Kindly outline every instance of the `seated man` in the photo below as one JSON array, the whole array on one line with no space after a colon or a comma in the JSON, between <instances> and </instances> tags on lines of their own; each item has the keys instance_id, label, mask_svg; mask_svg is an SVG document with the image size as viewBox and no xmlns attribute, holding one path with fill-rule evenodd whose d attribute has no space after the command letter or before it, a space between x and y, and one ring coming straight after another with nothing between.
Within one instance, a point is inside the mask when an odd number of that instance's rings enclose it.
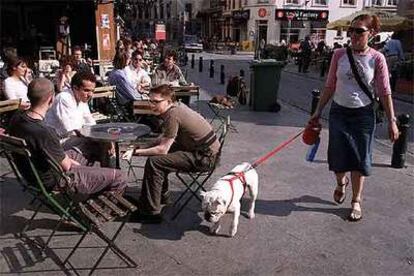
<instances>
[{"instance_id":1,"label":"seated man","mask_svg":"<svg viewBox=\"0 0 414 276\"><path fill-rule=\"evenodd\" d=\"M72 50L73 54L73 58L75 59L75 70L79 72L83 71L87 71L93 73L94 73L94 71L92 65L92 60L88 59L88 61L83 58L82 55L82 50L80 46L74 46Z\"/></svg>"},{"instance_id":2,"label":"seated man","mask_svg":"<svg viewBox=\"0 0 414 276\"><path fill-rule=\"evenodd\" d=\"M176 58L175 52L169 51L164 58L164 62L155 69L154 74L152 81L152 86L157 86L163 84L168 84L174 86L184 85L188 85L188 84L180 68L175 64Z\"/></svg>"},{"instance_id":3,"label":"seated man","mask_svg":"<svg viewBox=\"0 0 414 276\"><path fill-rule=\"evenodd\" d=\"M84 126L95 125L96 123L91 114L88 103L92 96L96 85L96 78L90 71L82 71L77 73L72 77L71 84L71 89L65 90L58 94L50 109L46 115L45 122L56 130L58 136L65 150L75 147L84 155L88 156L87 160L99 161L103 167L113 166L115 164L110 164L113 159L110 152L111 144L96 142L80 136L79 130Z\"/></svg>"},{"instance_id":4,"label":"seated man","mask_svg":"<svg viewBox=\"0 0 414 276\"><path fill-rule=\"evenodd\" d=\"M150 90L150 101L153 106L153 110L164 120L162 127L163 133L153 146L145 149L135 149L124 154L123 158L130 158L132 154L140 156L149 156L146 162L145 167L141 195L139 201L139 213L134 214L134 219L142 222L153 223L161 223L161 217L160 212L162 198L166 200L168 189L168 174L179 170L190 171L206 171L214 165L217 154L219 150L220 144L210 124L199 114L194 111L184 104L180 103L175 103L174 93L170 86L166 85L161 85Z\"/></svg>"},{"instance_id":5,"label":"seated man","mask_svg":"<svg viewBox=\"0 0 414 276\"><path fill-rule=\"evenodd\" d=\"M116 86L117 90L116 91L116 96L120 104L125 105L135 100L139 100L143 99L142 94L138 92L138 90L133 86L132 82L128 81L128 76L124 69L128 66L129 60L128 54L125 52L120 52L122 53L117 53L115 57L113 62L114 66L114 70L110 73L108 79L110 84Z\"/></svg>"},{"instance_id":6,"label":"seated man","mask_svg":"<svg viewBox=\"0 0 414 276\"><path fill-rule=\"evenodd\" d=\"M51 188L57 183L52 169L46 160L46 151L56 161L58 162L64 171L70 173L73 187L76 192L81 195L90 195L105 190L116 192L120 194L124 192L126 185L126 181L121 171L113 169L105 168L88 167L83 165L87 162L85 157L73 150L65 152L54 129L45 124L44 120L46 113L52 104L54 99L54 86L52 82L44 78L40 78L32 81L28 87L28 97L31 103L30 109L14 115L11 122L8 130L10 135L25 139L31 153L33 162L40 175L40 176L46 187ZM29 172L28 164L17 158L17 165L23 173ZM32 175L25 175L25 177L29 182Z\"/></svg>"},{"instance_id":7,"label":"seated man","mask_svg":"<svg viewBox=\"0 0 414 276\"><path fill-rule=\"evenodd\" d=\"M141 51L137 50L132 53L131 60L130 64L123 69L126 75L128 81L139 93L143 94L148 93L149 87L151 83L151 80L148 74L142 67L143 59Z\"/></svg>"}]
</instances>

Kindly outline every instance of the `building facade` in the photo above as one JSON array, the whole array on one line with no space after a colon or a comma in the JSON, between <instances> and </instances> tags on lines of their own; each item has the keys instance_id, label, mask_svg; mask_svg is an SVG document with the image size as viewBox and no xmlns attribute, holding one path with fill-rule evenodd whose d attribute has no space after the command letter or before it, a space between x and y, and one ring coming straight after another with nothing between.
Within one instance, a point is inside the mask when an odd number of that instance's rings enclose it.
<instances>
[{"instance_id":1,"label":"building facade","mask_svg":"<svg viewBox=\"0 0 414 276\"><path fill-rule=\"evenodd\" d=\"M199 12L208 1L198 0L156 0L152 1L148 1L144 5L144 1L135 1L130 4L123 15L126 22L126 26L132 37L137 38L155 38L155 24L165 24L166 33L167 37L167 41L174 42L178 42L182 41L184 34L188 34L201 36L201 18Z\"/></svg>"},{"instance_id":2,"label":"building facade","mask_svg":"<svg viewBox=\"0 0 414 276\"><path fill-rule=\"evenodd\" d=\"M348 39L345 32L340 32L326 29L327 23L349 15L358 11L366 7L374 7L383 9L389 11L396 11L398 0L210 0L208 5L201 6L201 13L203 22L202 35L210 38L214 36L219 40L223 41L227 39L238 42L249 41L259 41L263 39L268 43L277 43L283 40L293 42L302 39L309 34L313 40L318 41L324 38L329 46L336 41L343 43Z\"/></svg>"}]
</instances>

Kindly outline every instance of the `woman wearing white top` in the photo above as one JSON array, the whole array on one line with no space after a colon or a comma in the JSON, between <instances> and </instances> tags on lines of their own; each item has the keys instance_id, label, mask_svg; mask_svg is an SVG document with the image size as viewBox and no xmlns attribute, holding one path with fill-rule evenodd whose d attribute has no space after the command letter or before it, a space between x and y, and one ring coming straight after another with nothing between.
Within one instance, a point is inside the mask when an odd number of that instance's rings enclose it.
<instances>
[{"instance_id":1,"label":"woman wearing white top","mask_svg":"<svg viewBox=\"0 0 414 276\"><path fill-rule=\"evenodd\" d=\"M31 70L28 68L26 63L22 59L16 58L11 60L10 66L8 70L9 77L4 81L4 89L6 99L21 99L20 109L27 109L31 106L27 95L27 87L32 78Z\"/></svg>"}]
</instances>

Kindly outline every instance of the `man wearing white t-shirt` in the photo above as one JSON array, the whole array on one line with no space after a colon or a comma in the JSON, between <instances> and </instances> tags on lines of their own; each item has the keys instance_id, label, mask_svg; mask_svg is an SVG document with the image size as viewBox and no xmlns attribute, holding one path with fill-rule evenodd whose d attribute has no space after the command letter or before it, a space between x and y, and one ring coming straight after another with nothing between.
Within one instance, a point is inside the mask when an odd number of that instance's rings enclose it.
<instances>
[{"instance_id":1,"label":"man wearing white t-shirt","mask_svg":"<svg viewBox=\"0 0 414 276\"><path fill-rule=\"evenodd\" d=\"M109 166L109 161L110 157L108 151L111 145L107 143L100 143L92 141L80 136L79 130L84 126L91 125L95 125L96 123L91 114L88 103L92 96L96 85L96 78L90 71L81 71L74 75L71 82L71 89L63 91L57 95L53 104L46 115L46 123L54 128L61 139L62 146L66 150L74 148L80 151L86 156L88 160L95 160L100 162L103 167Z\"/></svg>"},{"instance_id":2,"label":"man wearing white t-shirt","mask_svg":"<svg viewBox=\"0 0 414 276\"><path fill-rule=\"evenodd\" d=\"M133 87L139 92L142 94L148 92L150 83L151 83L151 80L148 74L142 67L142 65L143 59L140 51L133 51L131 59L131 63L123 69L126 75L127 79L127 80L131 85Z\"/></svg>"}]
</instances>

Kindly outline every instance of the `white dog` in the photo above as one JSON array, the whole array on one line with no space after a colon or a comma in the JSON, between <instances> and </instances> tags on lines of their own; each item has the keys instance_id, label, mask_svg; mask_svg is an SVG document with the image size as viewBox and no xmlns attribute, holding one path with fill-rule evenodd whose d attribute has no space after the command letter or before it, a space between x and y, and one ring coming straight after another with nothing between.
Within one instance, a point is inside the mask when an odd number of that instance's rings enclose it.
<instances>
[{"instance_id":1,"label":"white dog","mask_svg":"<svg viewBox=\"0 0 414 276\"><path fill-rule=\"evenodd\" d=\"M251 199L249 210L247 215L251 220L255 215L254 210L258 192L258 175L255 169L253 169L249 163L243 163L233 168L231 172L221 178L215 183L210 191L206 192L201 192L202 202L202 208L205 213L204 215L206 220L214 224L210 227L210 232L213 234L217 234L220 228L220 218L227 212L231 212L235 214L231 225L230 234L232 237L236 234L238 226L241 206L241 200L246 188L248 188Z\"/></svg>"}]
</instances>

